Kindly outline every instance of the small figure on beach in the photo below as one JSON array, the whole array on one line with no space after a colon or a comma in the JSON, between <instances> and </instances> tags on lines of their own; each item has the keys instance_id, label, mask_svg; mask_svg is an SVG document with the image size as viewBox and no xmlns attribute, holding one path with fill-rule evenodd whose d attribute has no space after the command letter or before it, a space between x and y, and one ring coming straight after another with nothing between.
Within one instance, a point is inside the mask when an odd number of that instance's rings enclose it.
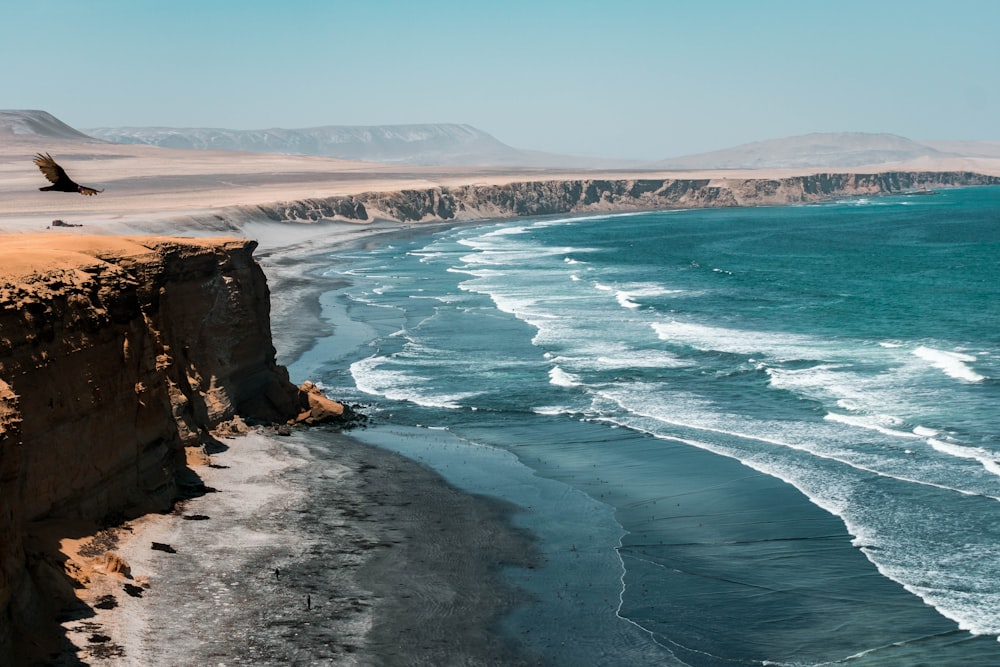
<instances>
[{"instance_id":1,"label":"small figure on beach","mask_svg":"<svg viewBox=\"0 0 1000 667\"><path fill-rule=\"evenodd\" d=\"M38 188L42 191L77 192L87 196L92 196L104 191L80 185L70 179L65 171L48 153L44 154L38 153L35 157L34 162L46 178L50 181L52 185Z\"/></svg>"},{"instance_id":2,"label":"small figure on beach","mask_svg":"<svg viewBox=\"0 0 1000 667\"><path fill-rule=\"evenodd\" d=\"M279 568L275 568L274 573L276 579L280 579L280 570Z\"/></svg>"},{"instance_id":3,"label":"small figure on beach","mask_svg":"<svg viewBox=\"0 0 1000 667\"><path fill-rule=\"evenodd\" d=\"M307 609L311 609L311 595L307 594Z\"/></svg>"}]
</instances>

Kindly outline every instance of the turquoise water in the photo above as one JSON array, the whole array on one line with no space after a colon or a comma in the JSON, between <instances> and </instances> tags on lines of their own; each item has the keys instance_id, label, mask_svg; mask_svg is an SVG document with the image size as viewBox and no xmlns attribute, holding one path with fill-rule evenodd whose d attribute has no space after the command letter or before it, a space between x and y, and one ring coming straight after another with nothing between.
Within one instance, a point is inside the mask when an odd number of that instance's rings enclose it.
<instances>
[{"instance_id":1,"label":"turquoise water","mask_svg":"<svg viewBox=\"0 0 1000 667\"><path fill-rule=\"evenodd\" d=\"M350 283L324 296L325 313L339 329L290 368L295 379L316 378L336 397L371 404L381 425L362 436L426 460L463 488L505 497L526 508L517 519L538 536L549 563L535 572L510 573L538 602L512 614L504 628L533 654L558 664L818 665L1000 664L1000 280L1000 188L981 188L794 207L665 212L583 218L521 220L453 229L330 255L329 272Z\"/></svg>"}]
</instances>

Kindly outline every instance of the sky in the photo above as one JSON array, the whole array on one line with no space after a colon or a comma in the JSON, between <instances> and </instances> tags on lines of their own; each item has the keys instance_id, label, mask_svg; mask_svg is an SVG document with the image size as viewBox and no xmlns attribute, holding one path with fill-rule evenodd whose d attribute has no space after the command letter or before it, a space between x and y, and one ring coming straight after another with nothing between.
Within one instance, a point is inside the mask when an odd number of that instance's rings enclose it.
<instances>
[{"instance_id":1,"label":"sky","mask_svg":"<svg viewBox=\"0 0 1000 667\"><path fill-rule=\"evenodd\" d=\"M813 132L887 132L918 140L1000 140L1000 2L992 0L792 0L572 0L423 0L43 0L13 0L0 13L0 109L42 109L77 129L126 126L210 127L240 129L428 123L467 123L514 147L564 154L637 159L663 159Z\"/></svg>"}]
</instances>

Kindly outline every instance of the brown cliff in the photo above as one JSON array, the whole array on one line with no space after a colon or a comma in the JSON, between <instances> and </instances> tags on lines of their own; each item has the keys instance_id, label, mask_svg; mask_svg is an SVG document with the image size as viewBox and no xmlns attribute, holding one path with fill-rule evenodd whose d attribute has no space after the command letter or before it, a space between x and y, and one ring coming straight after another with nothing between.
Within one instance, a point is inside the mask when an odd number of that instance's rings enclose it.
<instances>
[{"instance_id":1,"label":"brown cliff","mask_svg":"<svg viewBox=\"0 0 1000 667\"><path fill-rule=\"evenodd\" d=\"M902 171L869 173L822 173L780 178L678 178L563 180L514 182L502 185L480 184L387 192L367 192L358 194L278 203L230 210L238 217L279 221L307 222L329 219L360 221L384 219L406 222L466 220L574 213L799 204L850 196L865 196L901 193L917 189L1000 184L1000 177L970 172L934 172Z\"/></svg>"},{"instance_id":2,"label":"brown cliff","mask_svg":"<svg viewBox=\"0 0 1000 667\"><path fill-rule=\"evenodd\" d=\"M0 251L0 664L12 664L15 640L31 636L27 626L43 622L54 611L47 606L44 568L27 536L41 521L92 520L166 509L178 494L178 474L185 468L185 446L198 446L212 428L237 416L265 421L284 421L299 414L299 398L283 367L276 365L269 324L269 296L264 275L251 255L257 243L243 239L196 240L149 237L69 237L46 235L5 235Z\"/></svg>"}]
</instances>

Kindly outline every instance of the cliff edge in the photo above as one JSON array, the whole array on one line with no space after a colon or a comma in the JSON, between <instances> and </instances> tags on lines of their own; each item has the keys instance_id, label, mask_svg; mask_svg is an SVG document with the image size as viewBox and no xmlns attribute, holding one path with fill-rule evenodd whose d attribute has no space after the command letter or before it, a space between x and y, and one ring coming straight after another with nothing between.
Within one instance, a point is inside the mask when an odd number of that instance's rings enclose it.
<instances>
[{"instance_id":1,"label":"cliff edge","mask_svg":"<svg viewBox=\"0 0 1000 667\"><path fill-rule=\"evenodd\" d=\"M568 179L513 182L505 184L477 184L354 194L253 206L230 207L220 212L234 219L254 220L267 219L278 222L312 222L328 219L362 222L381 219L403 222L446 221L464 221L541 215L786 205L824 201L840 197L883 195L924 189L1000 184L1000 177L965 171L891 171L872 173L822 173L776 178L750 178L736 174L702 178L676 178Z\"/></svg>"},{"instance_id":2,"label":"cliff edge","mask_svg":"<svg viewBox=\"0 0 1000 667\"><path fill-rule=\"evenodd\" d=\"M62 572L38 549L38 527L56 521L93 521L165 510L179 494L179 477L185 470L185 448L198 447L211 438L209 431L235 418L283 422L301 413L300 399L284 368L276 364L269 323L269 295L264 274L252 256L256 242L244 239L187 239L156 237L60 236L40 234L6 236L0 251L0 664L20 664L30 643L43 643L37 632L54 618L51 579Z\"/></svg>"}]
</instances>

